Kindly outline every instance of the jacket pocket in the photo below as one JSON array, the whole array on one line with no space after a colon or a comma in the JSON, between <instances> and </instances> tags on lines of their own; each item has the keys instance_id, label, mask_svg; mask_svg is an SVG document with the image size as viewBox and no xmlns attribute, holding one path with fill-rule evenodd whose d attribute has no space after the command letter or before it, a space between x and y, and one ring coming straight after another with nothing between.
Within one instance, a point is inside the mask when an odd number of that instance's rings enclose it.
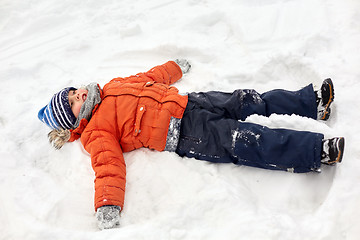
<instances>
[{"instance_id":1,"label":"jacket pocket","mask_svg":"<svg viewBox=\"0 0 360 240\"><path fill-rule=\"evenodd\" d=\"M145 105L139 105L137 108L137 110L135 122L134 127L134 131L133 135L136 136L141 132L141 121L144 114L146 110Z\"/></svg>"}]
</instances>

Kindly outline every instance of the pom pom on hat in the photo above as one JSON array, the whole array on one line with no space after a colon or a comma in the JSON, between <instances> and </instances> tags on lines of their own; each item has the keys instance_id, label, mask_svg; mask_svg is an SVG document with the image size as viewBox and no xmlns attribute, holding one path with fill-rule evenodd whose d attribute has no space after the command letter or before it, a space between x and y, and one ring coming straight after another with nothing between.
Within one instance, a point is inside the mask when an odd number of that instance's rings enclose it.
<instances>
[{"instance_id":1,"label":"pom pom on hat","mask_svg":"<svg viewBox=\"0 0 360 240\"><path fill-rule=\"evenodd\" d=\"M68 98L68 93L72 90L76 90L76 88L68 87L55 94L52 98L49 104L44 107L39 111L38 116L39 119L53 129L71 129L74 125L76 121L76 118L73 113L70 106Z\"/></svg>"}]
</instances>

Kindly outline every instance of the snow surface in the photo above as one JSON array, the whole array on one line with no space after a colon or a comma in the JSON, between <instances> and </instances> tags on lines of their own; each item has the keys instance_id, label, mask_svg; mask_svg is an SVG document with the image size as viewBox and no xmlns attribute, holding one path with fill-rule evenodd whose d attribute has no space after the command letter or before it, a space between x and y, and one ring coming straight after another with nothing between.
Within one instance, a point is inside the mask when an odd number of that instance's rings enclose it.
<instances>
[{"instance_id":1,"label":"snow surface","mask_svg":"<svg viewBox=\"0 0 360 240\"><path fill-rule=\"evenodd\" d=\"M0 229L0 239L272 239L360 239L360 143L358 122L360 118L358 98L360 73L360 0L191 0L181 1L159 0L154 1L140 0L80 0L76 1L64 0L1 0L0 5L0 97ZM175 58L185 58L191 61L193 69L176 85L182 92L216 90L231 91L237 88L253 88L261 92L277 88L296 90L310 83L319 86L324 78L330 77L334 80L336 95L331 119L326 123L297 116L284 116L274 115L270 117L251 116L246 120L274 127L311 130L324 133L326 137L346 136L346 149L343 163L335 167L324 167L322 173L295 174L257 169L229 164L220 165L179 157L175 153L159 152L142 149L125 154L128 172L125 205L121 215L121 228L102 231L97 229L93 205L93 174L89 156L78 141L57 151L49 145L46 135L49 129L37 119L38 110L48 103L53 93L69 85L79 86L95 81L103 85L114 77L123 77L147 70L154 66Z\"/></svg>"}]
</instances>

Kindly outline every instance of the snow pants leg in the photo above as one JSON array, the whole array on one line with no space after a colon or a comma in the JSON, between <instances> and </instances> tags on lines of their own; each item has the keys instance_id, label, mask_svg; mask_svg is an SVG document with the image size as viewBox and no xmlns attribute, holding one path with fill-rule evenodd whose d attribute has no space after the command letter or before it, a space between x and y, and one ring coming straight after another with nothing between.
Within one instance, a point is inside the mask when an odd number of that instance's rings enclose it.
<instances>
[{"instance_id":1,"label":"snow pants leg","mask_svg":"<svg viewBox=\"0 0 360 240\"><path fill-rule=\"evenodd\" d=\"M260 94L253 90L237 90L232 93L215 92L197 93L189 93L189 101L182 120L180 132L180 139L176 152L181 156L193 157L200 160L205 160L218 163L232 163L269 169L299 172L307 172L320 167L321 152L323 135L318 133L285 129L272 129L256 124L239 121L253 114L269 116L273 113L282 114L295 114L315 119L317 116L316 101L312 84L298 91L275 90Z\"/></svg>"}]
</instances>

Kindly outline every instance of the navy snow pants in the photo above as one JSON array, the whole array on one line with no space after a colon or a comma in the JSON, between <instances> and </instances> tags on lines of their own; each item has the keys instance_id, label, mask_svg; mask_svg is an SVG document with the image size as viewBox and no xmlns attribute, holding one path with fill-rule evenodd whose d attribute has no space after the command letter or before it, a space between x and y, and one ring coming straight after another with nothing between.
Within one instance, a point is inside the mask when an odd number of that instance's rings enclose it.
<instances>
[{"instance_id":1,"label":"navy snow pants","mask_svg":"<svg viewBox=\"0 0 360 240\"><path fill-rule=\"evenodd\" d=\"M189 101L183 116L180 131L180 137L176 152L181 156L191 157L217 163L232 163L275 170L282 170L294 172L308 172L320 167L323 134L304 131L298 131L286 129L273 129L253 123L243 122L249 115L255 114L269 116L273 113L280 114L295 114L315 119L317 118L317 106L313 86L310 85L298 91L275 90L260 94L253 90L237 90L232 93L216 92L193 93L189 94Z\"/></svg>"}]
</instances>

